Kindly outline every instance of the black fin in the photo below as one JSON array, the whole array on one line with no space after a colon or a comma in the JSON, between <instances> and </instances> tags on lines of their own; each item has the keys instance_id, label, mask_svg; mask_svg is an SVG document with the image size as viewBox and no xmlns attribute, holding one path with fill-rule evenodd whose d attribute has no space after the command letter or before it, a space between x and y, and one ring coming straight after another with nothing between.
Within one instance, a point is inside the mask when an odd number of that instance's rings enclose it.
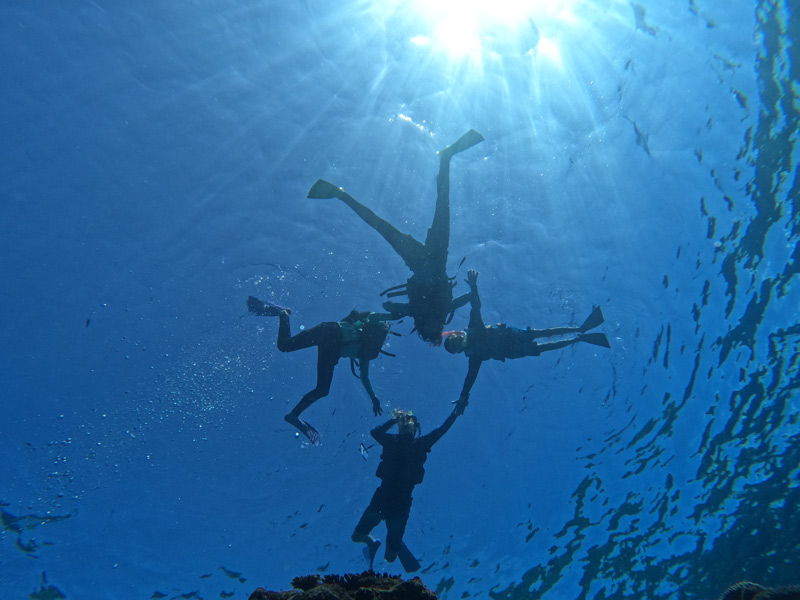
<instances>
[{"instance_id":1,"label":"black fin","mask_svg":"<svg viewBox=\"0 0 800 600\"><path fill-rule=\"evenodd\" d=\"M604 322L604 317L600 307L596 306L591 313L580 327L580 331L585 332L597 327Z\"/></svg>"},{"instance_id":2,"label":"black fin","mask_svg":"<svg viewBox=\"0 0 800 600\"><path fill-rule=\"evenodd\" d=\"M480 133L473 129L471 129L460 137L456 142L439 152L439 154L446 154L452 157L454 155L464 151L476 145L484 140L484 137Z\"/></svg>"},{"instance_id":3,"label":"black fin","mask_svg":"<svg viewBox=\"0 0 800 600\"><path fill-rule=\"evenodd\" d=\"M606 335L607 334L601 333L585 333L580 335L577 339L577 341L582 341L594 345L607 348L611 347Z\"/></svg>"},{"instance_id":4,"label":"black fin","mask_svg":"<svg viewBox=\"0 0 800 600\"><path fill-rule=\"evenodd\" d=\"M322 179L318 179L313 185L309 191L307 196L308 198L321 199L338 198L340 193L344 190Z\"/></svg>"},{"instance_id":5,"label":"black fin","mask_svg":"<svg viewBox=\"0 0 800 600\"><path fill-rule=\"evenodd\" d=\"M401 541L398 551L398 557L404 569L407 573L411 573L420 569L421 565L404 543Z\"/></svg>"}]
</instances>

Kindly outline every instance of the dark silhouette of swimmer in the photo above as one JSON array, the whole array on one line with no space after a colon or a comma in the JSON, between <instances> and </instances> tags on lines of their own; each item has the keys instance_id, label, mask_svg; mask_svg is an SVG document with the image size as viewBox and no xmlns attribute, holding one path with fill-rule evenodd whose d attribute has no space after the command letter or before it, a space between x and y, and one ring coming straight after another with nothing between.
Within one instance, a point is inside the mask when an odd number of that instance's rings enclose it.
<instances>
[{"instance_id":1,"label":"dark silhouette of swimmer","mask_svg":"<svg viewBox=\"0 0 800 600\"><path fill-rule=\"evenodd\" d=\"M432 447L450 428L459 414L454 410L440 427L424 436L420 436L420 424L411 411L406 412L394 409L390 420L371 430L371 435L382 447L381 461L375 475L381 479L381 483L359 521L351 537L352 541L367 544L366 552L372 569L375 556L381 543L369 534L381 521L385 521L387 532L385 554L385 559L392 563L398 556L405 571L410 573L420 569L420 564L402 540L411 508L413 488L423 480L425 471L423 466ZM386 433L394 424L398 425L398 434Z\"/></svg>"},{"instance_id":2,"label":"dark silhouette of swimmer","mask_svg":"<svg viewBox=\"0 0 800 600\"><path fill-rule=\"evenodd\" d=\"M445 323L449 322L455 310L469 301L467 293L454 301L452 289L455 285L454 278L449 278L446 272L450 231L449 175L451 158L456 154L462 152L483 141L483 136L475 130L470 130L457 141L439 152L440 164L437 180L437 199L435 213L424 244L399 230L353 198L342 189L324 180L317 180L308 193L308 198L339 198L383 237L400 256L413 273L407 282L384 291L388 298L405 295L409 298L407 303L387 301L382 305L396 320L409 315L414 319L415 329L422 339L437 345L441 343L441 333Z\"/></svg>"},{"instance_id":3,"label":"dark silhouette of swimmer","mask_svg":"<svg viewBox=\"0 0 800 600\"><path fill-rule=\"evenodd\" d=\"M610 345L604 333L585 333L605 322L601 309L596 307L582 325L575 327L562 327L539 330L529 328L521 329L502 324L485 326L480 312L481 304L477 287L478 272L470 269L466 281L471 288L470 297L471 309L469 325L466 331L455 331L443 333L445 350L454 354L463 352L469 359L469 366L460 397L456 404L456 410L460 415L467 406L470 392L483 362L490 359L502 361L529 356L537 356L544 352L558 349L579 342L583 342L608 348ZM567 335L575 334L568 338L546 343L536 343L536 339Z\"/></svg>"},{"instance_id":4,"label":"dark silhouette of swimmer","mask_svg":"<svg viewBox=\"0 0 800 600\"><path fill-rule=\"evenodd\" d=\"M382 414L380 403L372 388L369 378L369 363L382 352L382 347L390 328L388 321L390 315L383 313L353 311L339 322L323 322L292 337L290 327L290 310L251 296L247 300L248 311L260 316L279 316L277 347L282 352L290 352L316 346L318 350L316 387L302 397L298 404L283 418L306 436L315 446L319 444L320 434L313 426L299 418L300 414L320 398L328 395L335 367L341 357L349 358L359 367L360 379L372 402L373 411L376 416Z\"/></svg>"}]
</instances>

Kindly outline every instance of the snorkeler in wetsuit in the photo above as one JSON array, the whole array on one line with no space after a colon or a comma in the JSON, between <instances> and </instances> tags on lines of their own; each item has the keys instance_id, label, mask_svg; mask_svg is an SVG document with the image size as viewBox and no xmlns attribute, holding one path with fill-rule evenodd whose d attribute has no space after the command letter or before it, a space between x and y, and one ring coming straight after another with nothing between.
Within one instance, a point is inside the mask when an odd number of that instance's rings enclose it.
<instances>
[{"instance_id":1,"label":"snorkeler in wetsuit","mask_svg":"<svg viewBox=\"0 0 800 600\"><path fill-rule=\"evenodd\" d=\"M369 534L381 521L385 522L387 531L385 557L388 562L393 562L397 556L406 572L414 572L420 568L420 564L404 543L403 538L412 503L412 493L415 486L423 481L425 472L423 466L432 447L452 426L459 414L455 409L440 427L424 436L420 436L420 424L411 411L406 412L394 409L390 420L371 430L371 435L382 447L381 461L375 475L381 479L381 483L359 521L351 537L354 542L366 544L371 571L374 559L381 542ZM388 431L394 424L398 424L398 434L389 434Z\"/></svg>"},{"instance_id":2,"label":"snorkeler in wetsuit","mask_svg":"<svg viewBox=\"0 0 800 600\"><path fill-rule=\"evenodd\" d=\"M469 325L466 331L455 331L443 333L445 350L456 355L462 352L469 358L469 367L459 399L456 404L456 409L460 415L467 406L470 392L483 362L490 359L502 361L529 356L537 356L544 352L558 349L579 342L583 342L607 348L611 347L604 333L585 333L605 322L600 307L595 307L589 317L579 327L562 327L539 330L529 328L521 329L502 324L485 326L480 312L481 304L477 287L478 271L470 270L466 281L471 289L470 297L471 309ZM575 334L568 338L546 343L537 343L536 339L567 335Z\"/></svg>"},{"instance_id":3,"label":"snorkeler in wetsuit","mask_svg":"<svg viewBox=\"0 0 800 600\"><path fill-rule=\"evenodd\" d=\"M248 311L260 316L279 316L277 347L282 352L290 352L315 346L318 350L316 387L304 395L298 404L283 418L309 438L315 446L319 444L320 434L313 426L299 418L300 414L319 399L328 395L335 367L341 357L350 358L359 368L360 379L372 402L373 411L376 416L382 414L380 402L373 389L369 379L369 362L378 357L390 328L388 321L391 315L383 313L353 311L340 322L323 322L292 337L290 327L289 310L251 296L247 300Z\"/></svg>"},{"instance_id":4,"label":"snorkeler in wetsuit","mask_svg":"<svg viewBox=\"0 0 800 600\"><path fill-rule=\"evenodd\" d=\"M451 158L456 154L462 152L483 141L483 136L475 130L470 130L457 141L439 152L440 164L437 180L437 202L433 221L424 244L399 230L353 198L342 189L324 180L317 180L308 193L308 198L339 198L383 237L400 256L413 273L406 283L390 288L381 294L388 293L388 298L405 295L409 298L407 303L387 301L383 306L396 320L408 315L414 319L415 329L423 340L436 345L441 344L441 334L445 323L449 322L455 310L468 302L468 293L454 300L452 290L456 283L446 273L450 231L449 175Z\"/></svg>"}]
</instances>

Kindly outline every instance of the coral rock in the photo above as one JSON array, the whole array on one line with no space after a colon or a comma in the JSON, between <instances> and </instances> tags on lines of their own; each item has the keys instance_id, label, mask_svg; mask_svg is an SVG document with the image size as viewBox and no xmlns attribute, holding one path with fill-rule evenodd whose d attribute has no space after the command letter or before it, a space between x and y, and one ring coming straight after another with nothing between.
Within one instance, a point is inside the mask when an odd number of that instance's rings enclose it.
<instances>
[{"instance_id":1,"label":"coral rock","mask_svg":"<svg viewBox=\"0 0 800 600\"><path fill-rule=\"evenodd\" d=\"M330 575L323 577L316 575L308 575L297 577L291 581L295 590L275 592L259 588L252 593L249 600L437 600L436 595L427 588L418 577L406 581L399 577L386 575L378 575L373 572L365 572L360 574Z\"/></svg>"},{"instance_id":2,"label":"coral rock","mask_svg":"<svg viewBox=\"0 0 800 600\"><path fill-rule=\"evenodd\" d=\"M727 589L723 594L720 600L800 600L800 587L796 586L783 587L779 588L768 588L752 582L740 582Z\"/></svg>"}]
</instances>

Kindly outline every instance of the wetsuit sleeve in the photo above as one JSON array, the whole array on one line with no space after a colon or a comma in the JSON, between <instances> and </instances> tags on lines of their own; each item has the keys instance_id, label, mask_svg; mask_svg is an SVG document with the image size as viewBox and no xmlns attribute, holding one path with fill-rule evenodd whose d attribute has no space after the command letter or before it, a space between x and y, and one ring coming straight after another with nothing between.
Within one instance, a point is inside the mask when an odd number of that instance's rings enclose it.
<instances>
[{"instance_id":1,"label":"wetsuit sleeve","mask_svg":"<svg viewBox=\"0 0 800 600\"><path fill-rule=\"evenodd\" d=\"M374 392L369 379L369 365L370 361L366 360L361 360L359 364L360 376L361 383L367 392L372 402L374 410L378 410L380 405L379 400Z\"/></svg>"},{"instance_id":2,"label":"wetsuit sleeve","mask_svg":"<svg viewBox=\"0 0 800 600\"><path fill-rule=\"evenodd\" d=\"M382 305L384 310L388 311L390 320L398 320L410 315L410 305L407 303L402 303L390 301L385 301Z\"/></svg>"},{"instance_id":3,"label":"wetsuit sleeve","mask_svg":"<svg viewBox=\"0 0 800 600\"><path fill-rule=\"evenodd\" d=\"M396 318L394 314L390 313L383 313L373 312L369 314L368 319L380 322L384 322L392 320Z\"/></svg>"},{"instance_id":4,"label":"wetsuit sleeve","mask_svg":"<svg viewBox=\"0 0 800 600\"><path fill-rule=\"evenodd\" d=\"M469 357L469 366L467 375L465 379L460 397L460 400L468 400L472 386L475 382L482 363L483 361L476 357Z\"/></svg>"},{"instance_id":5,"label":"wetsuit sleeve","mask_svg":"<svg viewBox=\"0 0 800 600\"><path fill-rule=\"evenodd\" d=\"M471 285L471 291L469 297L469 301L471 305L470 319L468 327L481 330L485 327L481 313L481 303L478 291L477 284Z\"/></svg>"},{"instance_id":6,"label":"wetsuit sleeve","mask_svg":"<svg viewBox=\"0 0 800 600\"><path fill-rule=\"evenodd\" d=\"M455 312L459 308L466 305L470 300L472 296L472 292L466 293L454 299L451 303L451 312Z\"/></svg>"},{"instance_id":7,"label":"wetsuit sleeve","mask_svg":"<svg viewBox=\"0 0 800 600\"><path fill-rule=\"evenodd\" d=\"M372 436L377 442L383 446L388 441L389 437L388 431L396 422L393 417L383 424L378 426L374 428L370 432Z\"/></svg>"},{"instance_id":8,"label":"wetsuit sleeve","mask_svg":"<svg viewBox=\"0 0 800 600\"><path fill-rule=\"evenodd\" d=\"M432 447L451 427L454 423L457 417L457 412L455 409L440 427L431 432L423 437L427 450L429 452Z\"/></svg>"}]
</instances>

